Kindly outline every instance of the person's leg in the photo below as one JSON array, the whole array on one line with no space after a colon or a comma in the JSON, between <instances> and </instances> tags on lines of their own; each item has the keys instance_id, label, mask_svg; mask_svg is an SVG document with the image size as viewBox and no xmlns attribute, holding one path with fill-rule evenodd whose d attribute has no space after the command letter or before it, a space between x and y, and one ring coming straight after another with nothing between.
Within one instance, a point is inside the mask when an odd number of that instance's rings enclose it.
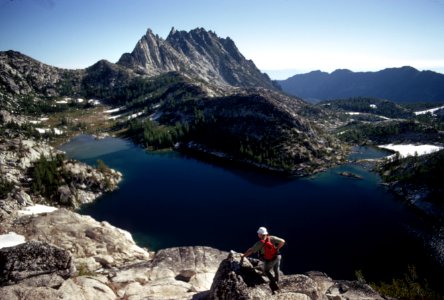
<instances>
[{"instance_id":1,"label":"person's leg","mask_svg":"<svg viewBox=\"0 0 444 300\"><path fill-rule=\"evenodd\" d=\"M265 261L263 267L264 274L269 278L269 279L274 281L274 277L271 273L270 270L273 269L275 264L276 260L272 261Z\"/></svg>"},{"instance_id":2,"label":"person's leg","mask_svg":"<svg viewBox=\"0 0 444 300\"><path fill-rule=\"evenodd\" d=\"M278 255L275 261L275 263L273 267L274 272L275 276L274 277L276 282L279 282L280 271L281 255Z\"/></svg>"},{"instance_id":3,"label":"person's leg","mask_svg":"<svg viewBox=\"0 0 444 300\"><path fill-rule=\"evenodd\" d=\"M274 270L274 267L278 259L276 259L274 260L269 262L267 261L264 262L264 266L263 270L265 275L267 276L270 281L269 284L271 289L273 293L278 290L279 290L279 288L276 281L275 276L272 275L270 271L273 267Z\"/></svg>"}]
</instances>

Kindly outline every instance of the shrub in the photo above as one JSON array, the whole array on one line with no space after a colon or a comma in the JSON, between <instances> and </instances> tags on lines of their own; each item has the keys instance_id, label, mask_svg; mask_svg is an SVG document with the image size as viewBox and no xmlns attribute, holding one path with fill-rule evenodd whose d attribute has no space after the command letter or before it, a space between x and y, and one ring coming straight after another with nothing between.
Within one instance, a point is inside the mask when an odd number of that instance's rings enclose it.
<instances>
[{"instance_id":1,"label":"shrub","mask_svg":"<svg viewBox=\"0 0 444 300\"><path fill-rule=\"evenodd\" d=\"M110 169L105 163L103 160L98 159L96 162L97 162L97 168L100 172L105 174L110 173Z\"/></svg>"},{"instance_id":2,"label":"shrub","mask_svg":"<svg viewBox=\"0 0 444 300\"><path fill-rule=\"evenodd\" d=\"M42 155L40 157L34 164L32 171L33 182L31 188L34 193L39 193L44 196L48 198L52 198L56 193L59 187L63 182L61 167L63 163L64 157L62 154L58 154L54 158L52 155L49 159Z\"/></svg>"},{"instance_id":3,"label":"shrub","mask_svg":"<svg viewBox=\"0 0 444 300\"><path fill-rule=\"evenodd\" d=\"M2 177L0 180L0 199L3 199L7 197L9 193L13 190L14 186L14 184L8 181L4 178Z\"/></svg>"},{"instance_id":4,"label":"shrub","mask_svg":"<svg viewBox=\"0 0 444 300\"><path fill-rule=\"evenodd\" d=\"M444 297L430 287L427 280L420 278L417 273L415 266L409 265L408 270L401 278L393 278L391 282L370 283L369 285L374 289L384 296L393 297L397 299L444 299ZM365 283L365 279L361 270L355 272L358 281Z\"/></svg>"}]
</instances>

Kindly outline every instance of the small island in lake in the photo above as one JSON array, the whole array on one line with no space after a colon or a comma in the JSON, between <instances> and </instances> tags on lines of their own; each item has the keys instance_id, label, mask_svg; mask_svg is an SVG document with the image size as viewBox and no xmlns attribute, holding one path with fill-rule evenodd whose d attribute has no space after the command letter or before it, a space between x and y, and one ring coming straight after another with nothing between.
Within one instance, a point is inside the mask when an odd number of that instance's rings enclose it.
<instances>
[{"instance_id":1,"label":"small island in lake","mask_svg":"<svg viewBox=\"0 0 444 300\"><path fill-rule=\"evenodd\" d=\"M363 179L363 177L354 173L345 171L343 172L339 172L338 174L342 176L347 177L358 179Z\"/></svg>"}]
</instances>

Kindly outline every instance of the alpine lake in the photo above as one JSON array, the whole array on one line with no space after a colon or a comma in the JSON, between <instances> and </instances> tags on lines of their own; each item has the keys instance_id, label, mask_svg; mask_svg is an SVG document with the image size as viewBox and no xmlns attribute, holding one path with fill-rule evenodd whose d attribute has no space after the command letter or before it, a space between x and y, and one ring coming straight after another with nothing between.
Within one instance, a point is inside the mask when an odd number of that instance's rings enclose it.
<instances>
[{"instance_id":1,"label":"alpine lake","mask_svg":"<svg viewBox=\"0 0 444 300\"><path fill-rule=\"evenodd\" d=\"M287 244L282 248L283 258L281 268L285 274L302 273L314 270L321 271L336 279L355 280L356 271L361 271L367 281L387 281L404 276L410 266L415 266L419 275L435 281L443 278L444 272L432 255L421 232L425 225L414 211L384 187L379 176L360 164L352 162L306 178L292 178L279 176L228 163L194 158L174 151L160 152L148 152L129 141L110 137L98 140L88 135L79 135L60 147L69 157L97 166L97 159L102 160L110 167L120 171L124 176L118 190L104 195L93 203L82 207L79 212L131 232L137 244L154 251L162 248L204 245L228 251L244 252L257 241L257 227L266 226L271 234L284 238ZM369 147L356 147L350 157L351 161L362 158L376 158L388 155L386 151ZM359 175L362 179L340 176L340 172L350 172Z\"/></svg>"}]
</instances>

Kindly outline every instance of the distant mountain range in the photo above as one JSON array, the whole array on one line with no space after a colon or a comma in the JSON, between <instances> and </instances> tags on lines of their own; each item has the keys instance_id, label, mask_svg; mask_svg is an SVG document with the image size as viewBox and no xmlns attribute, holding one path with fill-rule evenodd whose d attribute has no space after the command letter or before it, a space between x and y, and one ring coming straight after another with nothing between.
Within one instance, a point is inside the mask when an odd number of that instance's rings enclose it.
<instances>
[{"instance_id":1,"label":"distant mountain range","mask_svg":"<svg viewBox=\"0 0 444 300\"><path fill-rule=\"evenodd\" d=\"M377 72L354 72L344 69L337 70L331 73L316 71L304 74L299 74L278 82L283 91L291 95L297 96L311 102L316 102L320 100L325 100L354 97L370 97L386 99L400 103L427 102L444 102L444 75L442 74L430 71L419 71L414 68L406 66L407 67L385 69Z\"/></svg>"}]
</instances>

